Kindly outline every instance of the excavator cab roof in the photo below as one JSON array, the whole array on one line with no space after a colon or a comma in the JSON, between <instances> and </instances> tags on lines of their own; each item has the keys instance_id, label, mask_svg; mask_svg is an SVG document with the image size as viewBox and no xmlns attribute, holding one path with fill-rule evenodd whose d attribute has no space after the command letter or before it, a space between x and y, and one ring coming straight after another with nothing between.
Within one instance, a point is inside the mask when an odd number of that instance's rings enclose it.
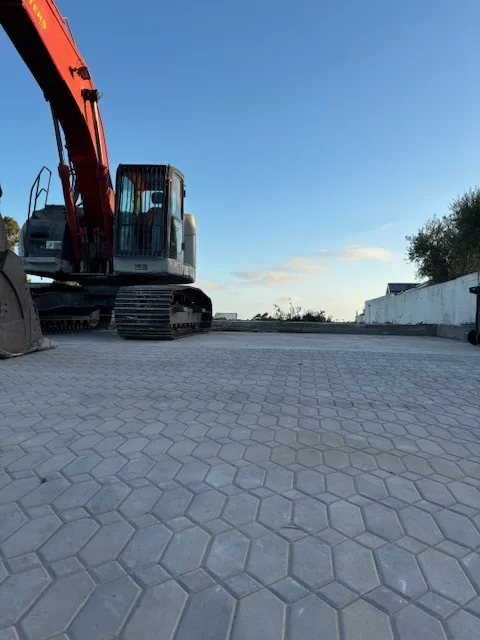
<instances>
[{"instance_id":1,"label":"excavator cab roof","mask_svg":"<svg viewBox=\"0 0 480 640\"><path fill-rule=\"evenodd\" d=\"M122 164L118 166L116 175L117 179L117 189L123 176L127 177L133 185L136 191L162 191L166 180L170 178L173 173L177 174L184 182L183 173L171 165L152 165L142 164L132 165Z\"/></svg>"}]
</instances>

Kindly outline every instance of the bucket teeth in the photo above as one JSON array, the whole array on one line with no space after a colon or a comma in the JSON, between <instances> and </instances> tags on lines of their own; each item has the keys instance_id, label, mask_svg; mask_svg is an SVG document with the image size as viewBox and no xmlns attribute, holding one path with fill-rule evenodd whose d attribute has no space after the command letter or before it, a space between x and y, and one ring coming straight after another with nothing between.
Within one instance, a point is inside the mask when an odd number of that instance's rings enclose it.
<instances>
[{"instance_id":1,"label":"bucket teeth","mask_svg":"<svg viewBox=\"0 0 480 640\"><path fill-rule=\"evenodd\" d=\"M54 344L42 334L38 312L36 306L33 302L21 259L12 251L8 247L7 236L4 222L0 214L0 358L7 358L17 356L36 351L52 348Z\"/></svg>"}]
</instances>

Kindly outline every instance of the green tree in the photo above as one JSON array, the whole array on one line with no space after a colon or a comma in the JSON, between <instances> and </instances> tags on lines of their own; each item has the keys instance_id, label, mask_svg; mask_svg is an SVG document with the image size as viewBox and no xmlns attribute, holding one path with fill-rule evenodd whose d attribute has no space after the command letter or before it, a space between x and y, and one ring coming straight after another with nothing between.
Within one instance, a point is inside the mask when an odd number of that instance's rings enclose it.
<instances>
[{"instance_id":1,"label":"green tree","mask_svg":"<svg viewBox=\"0 0 480 640\"><path fill-rule=\"evenodd\" d=\"M450 217L451 222L454 233L452 239L452 252L451 275L453 278L468 274L480 270L480 187L470 188L464 195L463 195L454 200L450 207L451 212Z\"/></svg>"},{"instance_id":2,"label":"green tree","mask_svg":"<svg viewBox=\"0 0 480 640\"><path fill-rule=\"evenodd\" d=\"M3 219L4 220L7 236L7 241L9 246L12 251L18 242L20 234L20 227L16 220L6 215Z\"/></svg>"},{"instance_id":3,"label":"green tree","mask_svg":"<svg viewBox=\"0 0 480 640\"><path fill-rule=\"evenodd\" d=\"M451 268L452 231L450 221L445 217L439 220L435 215L414 235L405 237L408 242L407 251L408 261L414 264L419 278L431 280L434 283L444 282L450 279Z\"/></svg>"},{"instance_id":4,"label":"green tree","mask_svg":"<svg viewBox=\"0 0 480 640\"><path fill-rule=\"evenodd\" d=\"M465 194L453 200L449 207L450 214L439 218L435 216L429 220L415 235L407 236L407 260L415 265L418 277L429 280L433 283L440 283L480 270L480 187L470 188Z\"/></svg>"}]
</instances>

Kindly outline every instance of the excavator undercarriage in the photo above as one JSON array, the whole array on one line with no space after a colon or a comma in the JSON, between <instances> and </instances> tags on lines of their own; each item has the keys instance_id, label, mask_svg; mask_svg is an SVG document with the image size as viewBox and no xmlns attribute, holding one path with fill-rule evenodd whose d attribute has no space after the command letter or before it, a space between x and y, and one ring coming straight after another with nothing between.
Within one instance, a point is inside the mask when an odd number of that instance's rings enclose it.
<instances>
[{"instance_id":1,"label":"excavator undercarriage","mask_svg":"<svg viewBox=\"0 0 480 640\"><path fill-rule=\"evenodd\" d=\"M117 330L120 336L127 339L139 339L170 340L210 330L212 318L212 304L210 298L199 289L187 286L138 285L120 288L116 298L115 307L115 322Z\"/></svg>"},{"instance_id":2,"label":"excavator undercarriage","mask_svg":"<svg viewBox=\"0 0 480 640\"><path fill-rule=\"evenodd\" d=\"M31 297L27 280L24 271L22 261L14 252L9 249L5 224L0 214L0 359L17 356L32 352L51 348L55 345L42 335L38 311Z\"/></svg>"}]
</instances>

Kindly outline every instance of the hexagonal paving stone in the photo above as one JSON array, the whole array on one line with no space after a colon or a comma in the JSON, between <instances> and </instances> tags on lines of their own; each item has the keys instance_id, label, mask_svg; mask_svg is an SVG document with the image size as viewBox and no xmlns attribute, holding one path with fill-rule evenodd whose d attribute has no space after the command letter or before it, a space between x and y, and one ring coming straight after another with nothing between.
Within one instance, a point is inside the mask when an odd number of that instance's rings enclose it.
<instances>
[{"instance_id":1,"label":"hexagonal paving stone","mask_svg":"<svg viewBox=\"0 0 480 640\"><path fill-rule=\"evenodd\" d=\"M47 515L42 517L26 522L14 533L0 545L0 549L6 558L25 554L36 550L58 530L62 524L58 517L54 515Z\"/></svg>"},{"instance_id":2,"label":"hexagonal paving stone","mask_svg":"<svg viewBox=\"0 0 480 640\"><path fill-rule=\"evenodd\" d=\"M187 516L198 523L203 523L217 518L221 512L226 499L224 495L215 490L210 490L205 492L195 495L187 511Z\"/></svg>"},{"instance_id":3,"label":"hexagonal paving stone","mask_svg":"<svg viewBox=\"0 0 480 640\"><path fill-rule=\"evenodd\" d=\"M385 482L390 495L395 498L407 503L414 503L419 501L421 497L412 481L402 477L394 476L386 479Z\"/></svg>"},{"instance_id":4,"label":"hexagonal paving stone","mask_svg":"<svg viewBox=\"0 0 480 640\"><path fill-rule=\"evenodd\" d=\"M241 444L237 443L229 443L224 445L223 445L219 453L219 457L227 461L234 461L242 459L246 447Z\"/></svg>"},{"instance_id":5,"label":"hexagonal paving stone","mask_svg":"<svg viewBox=\"0 0 480 640\"><path fill-rule=\"evenodd\" d=\"M13 533L21 527L27 520L26 516L19 510L13 510L8 513L4 513L0 519L0 542L6 539Z\"/></svg>"},{"instance_id":6,"label":"hexagonal paving stone","mask_svg":"<svg viewBox=\"0 0 480 640\"><path fill-rule=\"evenodd\" d=\"M279 580L285 576L287 572L288 552L288 543L274 533L269 533L265 535L257 538L252 542L247 567L247 571L262 584L268 585Z\"/></svg>"},{"instance_id":7,"label":"hexagonal paving stone","mask_svg":"<svg viewBox=\"0 0 480 640\"><path fill-rule=\"evenodd\" d=\"M113 524L103 526L98 530L79 554L82 560L89 566L95 566L116 559L134 532L134 528L125 522L118 522Z\"/></svg>"},{"instance_id":8,"label":"hexagonal paving stone","mask_svg":"<svg viewBox=\"0 0 480 640\"><path fill-rule=\"evenodd\" d=\"M187 599L187 594L174 580L146 589L132 615L128 621L123 635L126 640L136 640L153 638L158 635L158 630L162 629L162 635L166 640L172 637L180 619Z\"/></svg>"},{"instance_id":9,"label":"hexagonal paving stone","mask_svg":"<svg viewBox=\"0 0 480 640\"><path fill-rule=\"evenodd\" d=\"M396 513L393 509L381 504L373 504L362 508L366 530L378 536L390 541L395 541L402 537L404 533L399 521Z\"/></svg>"},{"instance_id":10,"label":"hexagonal paving stone","mask_svg":"<svg viewBox=\"0 0 480 640\"><path fill-rule=\"evenodd\" d=\"M379 477L369 474L364 474L356 477L355 480L359 493L364 496L373 500L380 500L387 497L388 493L384 481Z\"/></svg>"},{"instance_id":11,"label":"hexagonal paving stone","mask_svg":"<svg viewBox=\"0 0 480 640\"><path fill-rule=\"evenodd\" d=\"M65 478L59 478L50 480L39 485L32 491L23 497L20 502L25 508L29 508L44 504L48 504L52 502L65 491L70 487L70 483Z\"/></svg>"},{"instance_id":12,"label":"hexagonal paving stone","mask_svg":"<svg viewBox=\"0 0 480 640\"><path fill-rule=\"evenodd\" d=\"M359 451L350 454L349 458L352 466L363 471L368 471L376 469L377 467L376 461L374 456L368 453Z\"/></svg>"},{"instance_id":13,"label":"hexagonal paving stone","mask_svg":"<svg viewBox=\"0 0 480 640\"><path fill-rule=\"evenodd\" d=\"M465 570L470 580L480 594L480 554L477 552L473 552L461 558L461 563Z\"/></svg>"},{"instance_id":14,"label":"hexagonal paving stone","mask_svg":"<svg viewBox=\"0 0 480 640\"><path fill-rule=\"evenodd\" d=\"M276 493L281 493L289 491L293 486L293 473L289 469L277 468L267 472L265 483L265 486Z\"/></svg>"},{"instance_id":15,"label":"hexagonal paving stone","mask_svg":"<svg viewBox=\"0 0 480 640\"><path fill-rule=\"evenodd\" d=\"M128 518L136 517L151 511L153 506L157 502L161 495L161 491L157 487L149 485L132 491L119 507L121 513Z\"/></svg>"},{"instance_id":16,"label":"hexagonal paving stone","mask_svg":"<svg viewBox=\"0 0 480 640\"><path fill-rule=\"evenodd\" d=\"M326 506L313 498L306 498L294 501L294 515L293 522L302 529L310 533L314 533L322 530L326 528L328 524L327 510Z\"/></svg>"},{"instance_id":17,"label":"hexagonal paving stone","mask_svg":"<svg viewBox=\"0 0 480 640\"><path fill-rule=\"evenodd\" d=\"M313 496L321 493L325 491L325 485L324 476L318 472L310 469L308 470L302 470L296 474L295 483L295 487L302 492Z\"/></svg>"},{"instance_id":18,"label":"hexagonal paving stone","mask_svg":"<svg viewBox=\"0 0 480 640\"><path fill-rule=\"evenodd\" d=\"M459 611L451 616L446 623L446 625L449 630L451 635L454 640L471 640L480 637L480 618L466 611Z\"/></svg>"},{"instance_id":19,"label":"hexagonal paving stone","mask_svg":"<svg viewBox=\"0 0 480 640\"><path fill-rule=\"evenodd\" d=\"M80 572L56 580L35 604L21 623L21 627L28 638L42 640L49 638L66 630L78 612L86 602L95 588L95 584L89 575L85 572Z\"/></svg>"},{"instance_id":20,"label":"hexagonal paving stone","mask_svg":"<svg viewBox=\"0 0 480 640\"><path fill-rule=\"evenodd\" d=\"M291 543L292 563L291 572L293 576L311 588L316 590L329 582L333 580L333 571L330 547L316 538L312 537L307 537Z\"/></svg>"},{"instance_id":21,"label":"hexagonal paving stone","mask_svg":"<svg viewBox=\"0 0 480 640\"><path fill-rule=\"evenodd\" d=\"M330 522L332 527L349 537L354 537L364 532L365 528L360 508L344 500L337 501L329 506Z\"/></svg>"},{"instance_id":22,"label":"hexagonal paving stone","mask_svg":"<svg viewBox=\"0 0 480 640\"><path fill-rule=\"evenodd\" d=\"M255 519L260 500L248 493L242 493L229 497L223 512L223 519L232 524L237 526L251 522Z\"/></svg>"},{"instance_id":23,"label":"hexagonal paving stone","mask_svg":"<svg viewBox=\"0 0 480 640\"><path fill-rule=\"evenodd\" d=\"M235 484L244 489L250 490L262 486L267 472L261 468L254 465L250 465L239 469L235 478Z\"/></svg>"},{"instance_id":24,"label":"hexagonal paving stone","mask_svg":"<svg viewBox=\"0 0 480 640\"><path fill-rule=\"evenodd\" d=\"M262 500L257 520L272 530L277 530L288 525L291 521L292 502L281 496L276 495Z\"/></svg>"},{"instance_id":25,"label":"hexagonal paving stone","mask_svg":"<svg viewBox=\"0 0 480 640\"><path fill-rule=\"evenodd\" d=\"M110 484L105 486L92 497L86 504L86 508L94 515L116 510L118 506L126 497L130 493L131 489L121 482L115 482L114 484Z\"/></svg>"},{"instance_id":26,"label":"hexagonal paving stone","mask_svg":"<svg viewBox=\"0 0 480 640\"><path fill-rule=\"evenodd\" d=\"M391 588L411 599L416 598L427 591L427 586L414 555L406 550L394 544L388 544L375 551L378 567L383 580Z\"/></svg>"},{"instance_id":27,"label":"hexagonal paving stone","mask_svg":"<svg viewBox=\"0 0 480 640\"><path fill-rule=\"evenodd\" d=\"M155 564L161 557L169 541L173 534L163 524L153 524L137 531L120 554L120 559L128 569L132 570L141 567Z\"/></svg>"},{"instance_id":28,"label":"hexagonal paving stone","mask_svg":"<svg viewBox=\"0 0 480 640\"><path fill-rule=\"evenodd\" d=\"M263 589L241 599L238 605L237 612L233 626L231 640L279 640L283 635L285 616L285 606L280 600L267 590Z\"/></svg>"},{"instance_id":29,"label":"hexagonal paving stone","mask_svg":"<svg viewBox=\"0 0 480 640\"><path fill-rule=\"evenodd\" d=\"M405 467L402 462L400 457L393 455L389 453L382 453L377 456L377 462L380 468L391 473L401 473L405 471Z\"/></svg>"},{"instance_id":30,"label":"hexagonal paving stone","mask_svg":"<svg viewBox=\"0 0 480 640\"><path fill-rule=\"evenodd\" d=\"M441 506L449 506L455 503L455 500L445 485L428 478L422 478L421 480L417 481L416 486L425 499Z\"/></svg>"},{"instance_id":31,"label":"hexagonal paving stone","mask_svg":"<svg viewBox=\"0 0 480 640\"><path fill-rule=\"evenodd\" d=\"M480 511L480 492L477 487L472 486L463 482L456 481L449 483L448 487L451 492L459 502Z\"/></svg>"},{"instance_id":32,"label":"hexagonal paving stone","mask_svg":"<svg viewBox=\"0 0 480 640\"><path fill-rule=\"evenodd\" d=\"M326 475L326 489L331 493L341 498L347 498L355 494L355 490L353 480L348 474L338 472Z\"/></svg>"},{"instance_id":33,"label":"hexagonal paving stone","mask_svg":"<svg viewBox=\"0 0 480 640\"><path fill-rule=\"evenodd\" d=\"M470 548L474 548L480 545L480 534L474 526L469 518L463 515L448 509L434 513L433 516L440 528L445 534L445 537Z\"/></svg>"},{"instance_id":34,"label":"hexagonal paving stone","mask_svg":"<svg viewBox=\"0 0 480 640\"><path fill-rule=\"evenodd\" d=\"M324 452L324 464L335 469L339 470L349 466L349 459L347 454L337 450L333 449L328 451Z\"/></svg>"},{"instance_id":35,"label":"hexagonal paving stone","mask_svg":"<svg viewBox=\"0 0 480 640\"><path fill-rule=\"evenodd\" d=\"M246 537L236 531L229 531L214 537L214 539L206 560L205 565L218 579L223 580L238 573L242 572L245 564L249 541Z\"/></svg>"},{"instance_id":36,"label":"hexagonal paving stone","mask_svg":"<svg viewBox=\"0 0 480 640\"><path fill-rule=\"evenodd\" d=\"M379 581L372 552L364 547L353 541L349 540L333 547L333 553L335 572L337 579L358 593L363 594L379 586Z\"/></svg>"},{"instance_id":37,"label":"hexagonal paving stone","mask_svg":"<svg viewBox=\"0 0 480 640\"><path fill-rule=\"evenodd\" d=\"M443 596L461 604L474 597L476 592L461 567L457 560L435 549L427 549L418 555L418 561L420 566L431 589Z\"/></svg>"},{"instance_id":38,"label":"hexagonal paving stone","mask_svg":"<svg viewBox=\"0 0 480 640\"><path fill-rule=\"evenodd\" d=\"M340 613L343 623L345 640L393 640L394 637L388 616L377 608L363 600L359 600L349 605Z\"/></svg>"},{"instance_id":39,"label":"hexagonal paving stone","mask_svg":"<svg viewBox=\"0 0 480 640\"><path fill-rule=\"evenodd\" d=\"M47 587L51 580L46 570L42 567L38 567L6 578L0 585L0 625L2 628L16 623L23 614Z\"/></svg>"},{"instance_id":40,"label":"hexagonal paving stone","mask_svg":"<svg viewBox=\"0 0 480 640\"><path fill-rule=\"evenodd\" d=\"M315 449L309 448L305 448L297 451L296 458L297 462L302 465L306 467L314 467L322 465L322 452Z\"/></svg>"},{"instance_id":41,"label":"hexagonal paving stone","mask_svg":"<svg viewBox=\"0 0 480 640\"><path fill-rule=\"evenodd\" d=\"M156 484L169 481L174 478L175 474L182 473L183 469L180 463L164 454L160 460L158 455L156 463L147 474L147 478L152 482Z\"/></svg>"},{"instance_id":42,"label":"hexagonal paving stone","mask_svg":"<svg viewBox=\"0 0 480 640\"><path fill-rule=\"evenodd\" d=\"M218 464L211 468L207 474L205 482L215 488L219 488L231 485L234 477L237 471L236 466L225 463L223 464Z\"/></svg>"},{"instance_id":43,"label":"hexagonal paving stone","mask_svg":"<svg viewBox=\"0 0 480 640\"><path fill-rule=\"evenodd\" d=\"M190 640L194 638L228 638L231 627L235 608L235 600L221 587L216 585L190 596L188 608L182 617L176 635L176 640Z\"/></svg>"},{"instance_id":44,"label":"hexagonal paving stone","mask_svg":"<svg viewBox=\"0 0 480 640\"><path fill-rule=\"evenodd\" d=\"M193 494L183 487L175 484L172 488L168 488L156 504L153 510L154 514L163 521L176 517L184 515L190 503L193 498Z\"/></svg>"},{"instance_id":45,"label":"hexagonal paving stone","mask_svg":"<svg viewBox=\"0 0 480 640\"><path fill-rule=\"evenodd\" d=\"M156 462L146 456L141 456L130 461L119 471L118 476L123 480L128 482L136 478L144 478Z\"/></svg>"},{"instance_id":46,"label":"hexagonal paving stone","mask_svg":"<svg viewBox=\"0 0 480 640\"><path fill-rule=\"evenodd\" d=\"M59 511L83 506L101 489L101 485L93 480L89 480L75 484L62 493L53 503L54 507Z\"/></svg>"},{"instance_id":47,"label":"hexagonal paving stone","mask_svg":"<svg viewBox=\"0 0 480 640\"><path fill-rule=\"evenodd\" d=\"M98 529L99 525L93 519L82 519L64 524L41 548L40 552L47 562L52 562L56 560L74 555L86 544Z\"/></svg>"},{"instance_id":48,"label":"hexagonal paving stone","mask_svg":"<svg viewBox=\"0 0 480 640\"><path fill-rule=\"evenodd\" d=\"M437 544L443 540L443 536L432 517L432 516L421 509L413 506L409 506L399 511L399 516L407 534L429 545L433 545Z\"/></svg>"},{"instance_id":49,"label":"hexagonal paving stone","mask_svg":"<svg viewBox=\"0 0 480 640\"><path fill-rule=\"evenodd\" d=\"M248 461L253 463L257 463L264 462L268 460L270 456L270 451L269 447L259 444L248 446L245 452L243 457Z\"/></svg>"},{"instance_id":50,"label":"hexagonal paving stone","mask_svg":"<svg viewBox=\"0 0 480 640\"><path fill-rule=\"evenodd\" d=\"M139 595L140 589L128 575L113 581L98 586L91 595L86 604L76 616L68 631L70 637L74 640L82 640L86 638L102 638L106 640L112 640L116 639Z\"/></svg>"},{"instance_id":51,"label":"hexagonal paving stone","mask_svg":"<svg viewBox=\"0 0 480 640\"><path fill-rule=\"evenodd\" d=\"M194 527L174 534L162 558L162 563L169 572L174 575L180 575L198 568L201 565L210 537L207 533L197 527Z\"/></svg>"},{"instance_id":52,"label":"hexagonal paving stone","mask_svg":"<svg viewBox=\"0 0 480 640\"><path fill-rule=\"evenodd\" d=\"M339 633L337 615L334 609L314 595L310 595L297 602L291 609L288 614L287 627L287 636L289 640L306 640L312 637L312 633L320 632L322 637L326 640L337 640Z\"/></svg>"},{"instance_id":53,"label":"hexagonal paving stone","mask_svg":"<svg viewBox=\"0 0 480 640\"><path fill-rule=\"evenodd\" d=\"M431 615L414 605L409 605L396 615L395 621L400 640L447 640L444 630L440 622Z\"/></svg>"}]
</instances>

